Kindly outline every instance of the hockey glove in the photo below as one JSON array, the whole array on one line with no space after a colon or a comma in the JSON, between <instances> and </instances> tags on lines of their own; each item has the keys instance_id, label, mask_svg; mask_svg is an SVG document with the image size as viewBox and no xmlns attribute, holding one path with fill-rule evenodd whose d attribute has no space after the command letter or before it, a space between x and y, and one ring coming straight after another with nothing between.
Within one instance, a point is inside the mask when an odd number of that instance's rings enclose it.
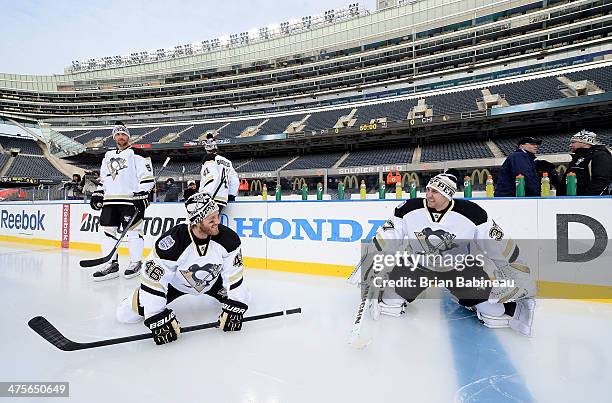
<instances>
[{"instance_id":1,"label":"hockey glove","mask_svg":"<svg viewBox=\"0 0 612 403\"><path fill-rule=\"evenodd\" d=\"M148 199L149 195L149 193L145 191L140 191L142 192L134 192L132 201L134 206L138 213L139 212L144 212L145 210L149 205L150 204Z\"/></svg>"},{"instance_id":2,"label":"hockey glove","mask_svg":"<svg viewBox=\"0 0 612 403\"><path fill-rule=\"evenodd\" d=\"M144 324L152 331L154 340L157 345L169 343L176 340L180 334L180 325L171 309L166 308L164 311L150 317L144 321Z\"/></svg>"},{"instance_id":3,"label":"hockey glove","mask_svg":"<svg viewBox=\"0 0 612 403\"><path fill-rule=\"evenodd\" d=\"M229 331L240 331L242 327L243 316L248 308L246 304L236 301L230 300L226 300L222 306L222 313L219 318L220 326L219 326L224 332Z\"/></svg>"},{"instance_id":4,"label":"hockey glove","mask_svg":"<svg viewBox=\"0 0 612 403\"><path fill-rule=\"evenodd\" d=\"M92 195L90 201L90 205L92 209L98 211L102 209L103 205L104 195L104 191L102 190L97 190L92 193Z\"/></svg>"}]
</instances>

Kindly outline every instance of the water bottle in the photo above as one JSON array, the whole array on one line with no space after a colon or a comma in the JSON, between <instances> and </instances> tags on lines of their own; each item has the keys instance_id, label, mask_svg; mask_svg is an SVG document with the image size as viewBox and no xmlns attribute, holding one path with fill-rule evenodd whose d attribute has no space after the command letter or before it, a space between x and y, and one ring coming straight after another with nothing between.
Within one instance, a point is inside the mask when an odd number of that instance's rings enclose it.
<instances>
[{"instance_id":1,"label":"water bottle","mask_svg":"<svg viewBox=\"0 0 612 403\"><path fill-rule=\"evenodd\" d=\"M384 182L381 182L379 189L379 199L385 199L385 194L386 186Z\"/></svg>"},{"instance_id":2,"label":"water bottle","mask_svg":"<svg viewBox=\"0 0 612 403\"><path fill-rule=\"evenodd\" d=\"M262 189L262 198L265 202L267 200L268 196L267 190L267 186L264 182Z\"/></svg>"},{"instance_id":3,"label":"water bottle","mask_svg":"<svg viewBox=\"0 0 612 403\"><path fill-rule=\"evenodd\" d=\"M493 197L494 197L494 183L492 177L492 175L488 175L487 177L486 184L486 197L490 198Z\"/></svg>"},{"instance_id":4,"label":"water bottle","mask_svg":"<svg viewBox=\"0 0 612 403\"><path fill-rule=\"evenodd\" d=\"M516 188L516 194L515 192L516 197L524 197L525 195L525 180L523 175L521 174L520 174L516 176L515 184Z\"/></svg>"},{"instance_id":5,"label":"water bottle","mask_svg":"<svg viewBox=\"0 0 612 403\"><path fill-rule=\"evenodd\" d=\"M550 195L550 179L547 172L544 172L541 181L541 196L544 197L549 197Z\"/></svg>"},{"instance_id":6,"label":"water bottle","mask_svg":"<svg viewBox=\"0 0 612 403\"><path fill-rule=\"evenodd\" d=\"M472 188L471 177L469 176L465 176L463 186L464 184L464 198L471 198L472 196Z\"/></svg>"},{"instance_id":7,"label":"water bottle","mask_svg":"<svg viewBox=\"0 0 612 403\"><path fill-rule=\"evenodd\" d=\"M396 195L396 199L401 199L402 197L403 192L402 190L401 181L397 182L396 183L396 187L395 191Z\"/></svg>"},{"instance_id":8,"label":"water bottle","mask_svg":"<svg viewBox=\"0 0 612 403\"><path fill-rule=\"evenodd\" d=\"M576 196L577 192L577 181L576 174L573 172L569 172L566 177L566 195L569 196Z\"/></svg>"},{"instance_id":9,"label":"water bottle","mask_svg":"<svg viewBox=\"0 0 612 403\"><path fill-rule=\"evenodd\" d=\"M302 200L307 200L308 198L308 188L307 184L304 184L301 190Z\"/></svg>"},{"instance_id":10,"label":"water bottle","mask_svg":"<svg viewBox=\"0 0 612 403\"><path fill-rule=\"evenodd\" d=\"M416 198L417 196L416 184L413 180L410 184L410 198Z\"/></svg>"},{"instance_id":11,"label":"water bottle","mask_svg":"<svg viewBox=\"0 0 612 403\"><path fill-rule=\"evenodd\" d=\"M282 196L282 191L280 183L276 185L275 196L276 201L280 201Z\"/></svg>"},{"instance_id":12,"label":"water bottle","mask_svg":"<svg viewBox=\"0 0 612 403\"><path fill-rule=\"evenodd\" d=\"M362 180L360 186L360 199L365 200L366 198L366 187L365 180Z\"/></svg>"},{"instance_id":13,"label":"water bottle","mask_svg":"<svg viewBox=\"0 0 612 403\"><path fill-rule=\"evenodd\" d=\"M345 187L344 182L339 182L338 185L338 199L340 200L344 200L345 196Z\"/></svg>"},{"instance_id":14,"label":"water bottle","mask_svg":"<svg viewBox=\"0 0 612 403\"><path fill-rule=\"evenodd\" d=\"M317 200L323 200L323 186L321 182L317 183Z\"/></svg>"}]
</instances>

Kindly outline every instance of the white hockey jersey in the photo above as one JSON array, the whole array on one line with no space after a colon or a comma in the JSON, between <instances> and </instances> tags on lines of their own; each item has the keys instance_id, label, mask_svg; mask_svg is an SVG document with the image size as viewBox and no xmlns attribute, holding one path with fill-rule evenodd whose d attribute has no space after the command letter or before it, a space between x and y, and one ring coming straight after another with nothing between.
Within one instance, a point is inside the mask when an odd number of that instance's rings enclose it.
<instances>
[{"instance_id":1,"label":"white hockey jersey","mask_svg":"<svg viewBox=\"0 0 612 403\"><path fill-rule=\"evenodd\" d=\"M154 185L154 180L151 159L135 154L133 148L129 147L123 150L112 150L106 152L100 169L100 177L102 181L104 193L104 205L119 204L132 204L133 194L142 191L150 191Z\"/></svg>"},{"instance_id":2,"label":"white hockey jersey","mask_svg":"<svg viewBox=\"0 0 612 403\"><path fill-rule=\"evenodd\" d=\"M248 303L248 292L243 283L243 267L240 238L233 230L221 224L219 226L219 234L203 240L194 237L187 224L179 224L160 236L144 265L141 271L140 302L144 308L144 313L147 318L164 310L166 306L166 299L169 283L177 290L187 294L198 295L204 294L211 289L220 276L228 299Z\"/></svg>"},{"instance_id":3,"label":"white hockey jersey","mask_svg":"<svg viewBox=\"0 0 612 403\"><path fill-rule=\"evenodd\" d=\"M200 177L200 185L199 192L205 192L212 196L216 202L223 206L227 205L228 199L228 195L236 196L238 194L239 180L238 176L230 160L222 156L214 154L208 154L204 157Z\"/></svg>"},{"instance_id":4,"label":"white hockey jersey","mask_svg":"<svg viewBox=\"0 0 612 403\"><path fill-rule=\"evenodd\" d=\"M379 250L393 253L399 248L422 257L440 255L440 259L421 260L422 266L434 271L442 271L455 270L460 257L482 255L484 261L494 263L493 277L500 279L515 279L516 290L494 289L491 294L493 299L499 299L503 296L512 299L535 295L535 280L531 275L528 265L521 259L519 247L487 213L483 208L470 201L462 199L452 199L450 205L445 211L439 212L428 208L423 197L408 200L396 208L393 216L383 224L374 237L373 244ZM477 258L470 263L477 263ZM445 264L451 261L451 265Z\"/></svg>"}]
</instances>

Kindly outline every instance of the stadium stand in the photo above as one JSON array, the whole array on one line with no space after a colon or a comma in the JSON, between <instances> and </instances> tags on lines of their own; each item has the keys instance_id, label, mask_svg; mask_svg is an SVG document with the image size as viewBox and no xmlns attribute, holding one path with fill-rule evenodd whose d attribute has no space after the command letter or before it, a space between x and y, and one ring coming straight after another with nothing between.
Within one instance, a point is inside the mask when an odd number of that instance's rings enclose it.
<instances>
[{"instance_id":1,"label":"stadium stand","mask_svg":"<svg viewBox=\"0 0 612 403\"><path fill-rule=\"evenodd\" d=\"M67 177L60 172L45 158L32 156L18 155L7 173L7 176L42 178L46 178L58 180L59 179L66 179Z\"/></svg>"},{"instance_id":2,"label":"stadium stand","mask_svg":"<svg viewBox=\"0 0 612 403\"><path fill-rule=\"evenodd\" d=\"M609 92L612 91L612 69L608 68L598 68L592 69L584 70L566 74L565 76L569 78L573 81L588 80L592 81L599 87L604 90Z\"/></svg>"},{"instance_id":3,"label":"stadium stand","mask_svg":"<svg viewBox=\"0 0 612 403\"><path fill-rule=\"evenodd\" d=\"M489 88L492 94L504 95L510 105L516 105L542 101L564 98L564 95L556 89L562 83L554 77L545 77L540 79L529 80L499 85L494 85Z\"/></svg>"},{"instance_id":4,"label":"stadium stand","mask_svg":"<svg viewBox=\"0 0 612 403\"><path fill-rule=\"evenodd\" d=\"M495 157L484 142L469 141L470 142L445 143L431 144L425 145L422 149L421 158L421 162L428 162L454 160L472 159L481 158L491 158Z\"/></svg>"},{"instance_id":5,"label":"stadium stand","mask_svg":"<svg viewBox=\"0 0 612 403\"><path fill-rule=\"evenodd\" d=\"M349 114L353 108L346 109L338 109L327 111L316 112L312 113L306 122L305 130L320 130L329 129L333 128L339 119L341 117Z\"/></svg>"},{"instance_id":6,"label":"stadium stand","mask_svg":"<svg viewBox=\"0 0 612 403\"><path fill-rule=\"evenodd\" d=\"M398 147L396 148L352 151L344 161L338 166L341 167L361 166L372 165L390 164L409 163L412 161L413 153L413 148Z\"/></svg>"},{"instance_id":7,"label":"stadium stand","mask_svg":"<svg viewBox=\"0 0 612 403\"><path fill-rule=\"evenodd\" d=\"M21 149L20 154L39 155L43 155L43 151L35 141L30 139L26 139L10 137L0 136L0 144L5 150L14 149Z\"/></svg>"},{"instance_id":8,"label":"stadium stand","mask_svg":"<svg viewBox=\"0 0 612 403\"><path fill-rule=\"evenodd\" d=\"M331 168L339 159L344 153L331 153L327 154L319 154L305 155L301 156L296 160L291 162L290 164L283 168L284 170L299 169L327 168Z\"/></svg>"},{"instance_id":9,"label":"stadium stand","mask_svg":"<svg viewBox=\"0 0 612 403\"><path fill-rule=\"evenodd\" d=\"M277 170L289 162L289 161L295 157L288 157L266 157L253 160L237 168L237 172L254 172L273 171Z\"/></svg>"},{"instance_id":10,"label":"stadium stand","mask_svg":"<svg viewBox=\"0 0 612 403\"><path fill-rule=\"evenodd\" d=\"M301 121L305 115L305 113L300 114L294 114L275 117L270 118L262 127L258 135L279 134L284 133L290 124L294 122Z\"/></svg>"},{"instance_id":11,"label":"stadium stand","mask_svg":"<svg viewBox=\"0 0 612 403\"><path fill-rule=\"evenodd\" d=\"M10 159L10 154L6 153L0 153L0 173L4 167L4 166L9 159Z\"/></svg>"},{"instance_id":12,"label":"stadium stand","mask_svg":"<svg viewBox=\"0 0 612 403\"><path fill-rule=\"evenodd\" d=\"M363 124L370 123L371 119L385 118L389 121L395 121L406 120L409 112L417 103L417 99L408 99L408 100L379 103L361 106L358 109L357 124Z\"/></svg>"}]
</instances>

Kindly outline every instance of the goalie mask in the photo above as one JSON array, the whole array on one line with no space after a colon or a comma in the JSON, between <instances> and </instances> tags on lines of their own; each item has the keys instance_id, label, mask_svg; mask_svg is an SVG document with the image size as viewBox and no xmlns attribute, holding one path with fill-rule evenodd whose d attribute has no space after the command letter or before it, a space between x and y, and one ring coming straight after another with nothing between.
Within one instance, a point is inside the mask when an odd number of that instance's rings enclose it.
<instances>
[{"instance_id":1,"label":"goalie mask","mask_svg":"<svg viewBox=\"0 0 612 403\"><path fill-rule=\"evenodd\" d=\"M188 218L191 224L198 224L212 214L219 211L217 203L206 193L196 193L185 201L185 205Z\"/></svg>"}]
</instances>

